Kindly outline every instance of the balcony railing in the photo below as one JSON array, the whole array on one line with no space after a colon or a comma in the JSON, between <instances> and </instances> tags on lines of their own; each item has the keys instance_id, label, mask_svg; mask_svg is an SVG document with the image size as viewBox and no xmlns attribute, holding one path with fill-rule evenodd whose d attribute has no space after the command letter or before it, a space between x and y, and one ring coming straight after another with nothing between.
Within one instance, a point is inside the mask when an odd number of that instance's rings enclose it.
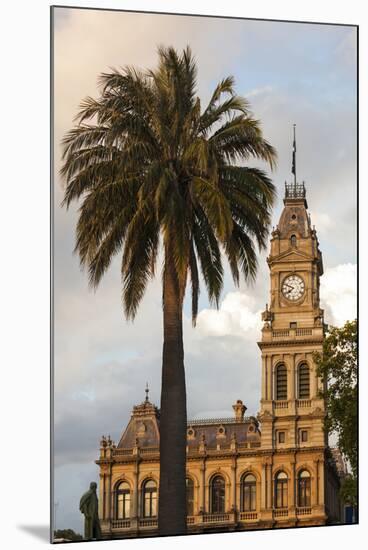
<instances>
[{"instance_id":1,"label":"balcony railing","mask_svg":"<svg viewBox=\"0 0 368 550\"><path fill-rule=\"evenodd\" d=\"M129 529L131 525L131 521L128 519L114 519L116 520L112 520L111 525L113 529Z\"/></svg>"},{"instance_id":2,"label":"balcony railing","mask_svg":"<svg viewBox=\"0 0 368 550\"><path fill-rule=\"evenodd\" d=\"M194 516L187 516L187 525L191 525L195 523L195 521L196 517Z\"/></svg>"},{"instance_id":3,"label":"balcony railing","mask_svg":"<svg viewBox=\"0 0 368 550\"><path fill-rule=\"evenodd\" d=\"M309 515L313 512L312 511L311 507L300 507L298 508L297 509L297 515Z\"/></svg>"},{"instance_id":4,"label":"balcony railing","mask_svg":"<svg viewBox=\"0 0 368 550\"><path fill-rule=\"evenodd\" d=\"M288 328L282 329L274 329L264 333L262 338L262 342L283 341L297 341L314 338L323 338L323 327L317 327L309 327L289 329Z\"/></svg>"},{"instance_id":5,"label":"balcony railing","mask_svg":"<svg viewBox=\"0 0 368 550\"><path fill-rule=\"evenodd\" d=\"M280 517L287 517L288 515L288 510L287 508L284 508L280 509L275 509L274 512L274 516L275 518Z\"/></svg>"},{"instance_id":6,"label":"balcony railing","mask_svg":"<svg viewBox=\"0 0 368 550\"><path fill-rule=\"evenodd\" d=\"M159 447L147 447L145 448L143 447L139 449L139 453L142 454L154 454L159 452Z\"/></svg>"},{"instance_id":7,"label":"balcony railing","mask_svg":"<svg viewBox=\"0 0 368 550\"><path fill-rule=\"evenodd\" d=\"M113 452L113 456L119 456L132 455L133 453L133 449L114 449Z\"/></svg>"},{"instance_id":8,"label":"balcony railing","mask_svg":"<svg viewBox=\"0 0 368 550\"><path fill-rule=\"evenodd\" d=\"M246 523L258 522L260 518L258 511L244 511L236 514L232 512L224 513L203 514L187 516L187 526L200 526L220 524L236 524L236 520ZM134 524L131 524L131 519L113 519L111 522L111 528L115 530L124 530L135 529ZM138 518L138 527L141 529L156 529L158 526L158 520L157 516L152 518ZM289 508L279 508L273 510L273 517L276 519L289 518ZM312 515L312 507L296 507L296 517Z\"/></svg>"},{"instance_id":9,"label":"balcony railing","mask_svg":"<svg viewBox=\"0 0 368 550\"><path fill-rule=\"evenodd\" d=\"M221 417L219 418L209 418L193 419L189 419L187 422L188 427L197 425L201 425L206 424L204 425L213 424L232 424L236 422L235 418L233 417ZM244 423L249 421L251 417L244 417L242 421Z\"/></svg>"},{"instance_id":10,"label":"balcony railing","mask_svg":"<svg viewBox=\"0 0 368 550\"><path fill-rule=\"evenodd\" d=\"M287 329L283 330L283 329L279 330L275 330L272 332L272 336L276 338L288 337L290 333L291 332Z\"/></svg>"},{"instance_id":11,"label":"balcony railing","mask_svg":"<svg viewBox=\"0 0 368 550\"><path fill-rule=\"evenodd\" d=\"M301 408L307 408L311 406L311 400L309 399L301 399L297 400L297 406Z\"/></svg>"},{"instance_id":12,"label":"balcony railing","mask_svg":"<svg viewBox=\"0 0 368 550\"><path fill-rule=\"evenodd\" d=\"M158 526L158 522L157 518L142 518L144 519L139 519L139 527L144 527L142 528L149 527L156 527Z\"/></svg>"},{"instance_id":13,"label":"balcony railing","mask_svg":"<svg viewBox=\"0 0 368 550\"><path fill-rule=\"evenodd\" d=\"M285 181L285 198L290 198L294 199L305 198L306 194L306 191L304 182L301 184L295 182L291 183L286 183Z\"/></svg>"},{"instance_id":14,"label":"balcony railing","mask_svg":"<svg viewBox=\"0 0 368 550\"><path fill-rule=\"evenodd\" d=\"M226 523L230 521L230 517L232 515L229 513L221 513L219 514L207 514L203 515L203 523Z\"/></svg>"},{"instance_id":15,"label":"balcony railing","mask_svg":"<svg viewBox=\"0 0 368 550\"><path fill-rule=\"evenodd\" d=\"M299 328L301 329L296 329L296 336L311 336L313 333L312 328Z\"/></svg>"},{"instance_id":16,"label":"balcony railing","mask_svg":"<svg viewBox=\"0 0 368 550\"><path fill-rule=\"evenodd\" d=\"M240 512L239 517L240 521L254 521L258 519L258 515L257 512Z\"/></svg>"},{"instance_id":17,"label":"balcony railing","mask_svg":"<svg viewBox=\"0 0 368 550\"><path fill-rule=\"evenodd\" d=\"M278 400L280 401L275 401L275 404L274 402L275 409L284 409L288 408L288 401L286 400L282 400L284 401Z\"/></svg>"}]
</instances>

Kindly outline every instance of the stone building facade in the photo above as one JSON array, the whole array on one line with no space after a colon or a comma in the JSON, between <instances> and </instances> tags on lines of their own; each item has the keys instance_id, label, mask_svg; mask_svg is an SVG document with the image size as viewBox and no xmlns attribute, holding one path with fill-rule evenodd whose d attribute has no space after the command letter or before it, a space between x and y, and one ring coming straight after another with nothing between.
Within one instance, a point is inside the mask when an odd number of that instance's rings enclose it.
<instances>
[{"instance_id":1,"label":"stone building facade","mask_svg":"<svg viewBox=\"0 0 368 550\"><path fill-rule=\"evenodd\" d=\"M260 410L257 416L245 416L246 407L240 399L233 405L234 417L189 421L187 432L187 523L189 532L202 532L316 525L342 521L342 508L338 495L342 471L336 466L339 456L329 448L324 429L325 404L319 393L325 383L317 376L313 354L322 350L325 328L323 311L320 307L319 282L324 270L316 232L308 215L304 184L285 185L284 207L277 227L272 231L270 255L267 259L270 273L270 301L262 315L263 325L259 346L261 353L262 376ZM100 468L100 515L103 534L107 537L119 537L154 535L157 529L159 474L159 409L149 401L147 393L145 401L133 408L131 418L117 446L108 438L102 437L99 458L96 462Z\"/></svg>"}]
</instances>

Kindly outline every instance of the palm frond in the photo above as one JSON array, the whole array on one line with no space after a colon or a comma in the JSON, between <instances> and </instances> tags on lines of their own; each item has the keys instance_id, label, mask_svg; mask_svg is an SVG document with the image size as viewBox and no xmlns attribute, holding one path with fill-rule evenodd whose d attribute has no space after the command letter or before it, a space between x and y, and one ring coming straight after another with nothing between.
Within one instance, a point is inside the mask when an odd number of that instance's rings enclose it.
<instances>
[{"instance_id":1,"label":"palm frond","mask_svg":"<svg viewBox=\"0 0 368 550\"><path fill-rule=\"evenodd\" d=\"M195 327L198 313L198 303L200 290L199 279L199 275L196 255L194 249L193 240L191 240L190 247L189 267L191 279L192 297L192 325Z\"/></svg>"},{"instance_id":2,"label":"palm frond","mask_svg":"<svg viewBox=\"0 0 368 550\"><path fill-rule=\"evenodd\" d=\"M83 268L88 268L90 284L96 288L116 254L122 253L121 271L123 307L128 318L134 318L149 279L153 277L160 241L171 258L164 258L178 284L177 293L178 304L182 304L187 280L192 286L192 321L194 325L198 314L199 274L200 270L211 302L218 307L223 281L222 249L229 262L236 285L242 276L247 280L255 276L257 265L255 247L263 248L266 244L275 192L274 185L263 170L235 165L255 158L265 161L273 169L276 162L276 151L264 138L259 121L253 119L248 101L235 93L234 78L230 76L219 82L203 112L197 93L197 63L189 47L179 53L173 48L159 47L158 52L158 65L155 70L142 71L133 67L111 68L99 76L99 97L87 96L80 104L74 127L64 136L61 175L66 184L62 206L69 207L72 202L80 202L75 249Z\"/></svg>"}]
</instances>

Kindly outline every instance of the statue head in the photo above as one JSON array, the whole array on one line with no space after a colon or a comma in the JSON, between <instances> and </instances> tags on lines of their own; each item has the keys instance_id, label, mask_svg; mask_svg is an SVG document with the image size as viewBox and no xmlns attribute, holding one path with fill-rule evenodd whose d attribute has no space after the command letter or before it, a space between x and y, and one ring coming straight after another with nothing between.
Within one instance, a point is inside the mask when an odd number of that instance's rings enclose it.
<instances>
[{"instance_id":1,"label":"statue head","mask_svg":"<svg viewBox=\"0 0 368 550\"><path fill-rule=\"evenodd\" d=\"M97 483L95 482L91 482L90 485L90 490L92 490L96 491L97 487Z\"/></svg>"}]
</instances>

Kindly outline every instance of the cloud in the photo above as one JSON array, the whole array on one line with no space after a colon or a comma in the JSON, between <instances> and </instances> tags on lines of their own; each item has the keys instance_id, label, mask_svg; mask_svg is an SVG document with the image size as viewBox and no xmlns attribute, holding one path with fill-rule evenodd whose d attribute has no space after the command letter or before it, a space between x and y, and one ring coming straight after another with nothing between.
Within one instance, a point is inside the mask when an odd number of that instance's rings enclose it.
<instances>
[{"instance_id":1,"label":"cloud","mask_svg":"<svg viewBox=\"0 0 368 550\"><path fill-rule=\"evenodd\" d=\"M318 229L318 234L325 234L329 231L333 230L335 226L335 222L331 218L331 217L328 213L315 211L310 211L312 224Z\"/></svg>"},{"instance_id":2,"label":"cloud","mask_svg":"<svg viewBox=\"0 0 368 550\"><path fill-rule=\"evenodd\" d=\"M244 338L252 338L255 330L261 330L261 311L253 312L256 304L255 299L245 293L237 292L229 292L225 297L220 306L219 310L209 309L204 309L199 313L197 325L200 333L212 336L240 335Z\"/></svg>"},{"instance_id":3,"label":"cloud","mask_svg":"<svg viewBox=\"0 0 368 550\"><path fill-rule=\"evenodd\" d=\"M263 96L267 94L271 94L273 91L273 87L269 85L267 85L262 87L253 89L248 92L247 91L246 97L249 98L253 98L256 96Z\"/></svg>"},{"instance_id":4,"label":"cloud","mask_svg":"<svg viewBox=\"0 0 368 550\"><path fill-rule=\"evenodd\" d=\"M328 268L321 279L321 286L320 290L321 296L321 305L326 311L326 322L333 325L342 326L346 321L355 319L357 315L357 265L349 263L338 265L332 268Z\"/></svg>"}]
</instances>

